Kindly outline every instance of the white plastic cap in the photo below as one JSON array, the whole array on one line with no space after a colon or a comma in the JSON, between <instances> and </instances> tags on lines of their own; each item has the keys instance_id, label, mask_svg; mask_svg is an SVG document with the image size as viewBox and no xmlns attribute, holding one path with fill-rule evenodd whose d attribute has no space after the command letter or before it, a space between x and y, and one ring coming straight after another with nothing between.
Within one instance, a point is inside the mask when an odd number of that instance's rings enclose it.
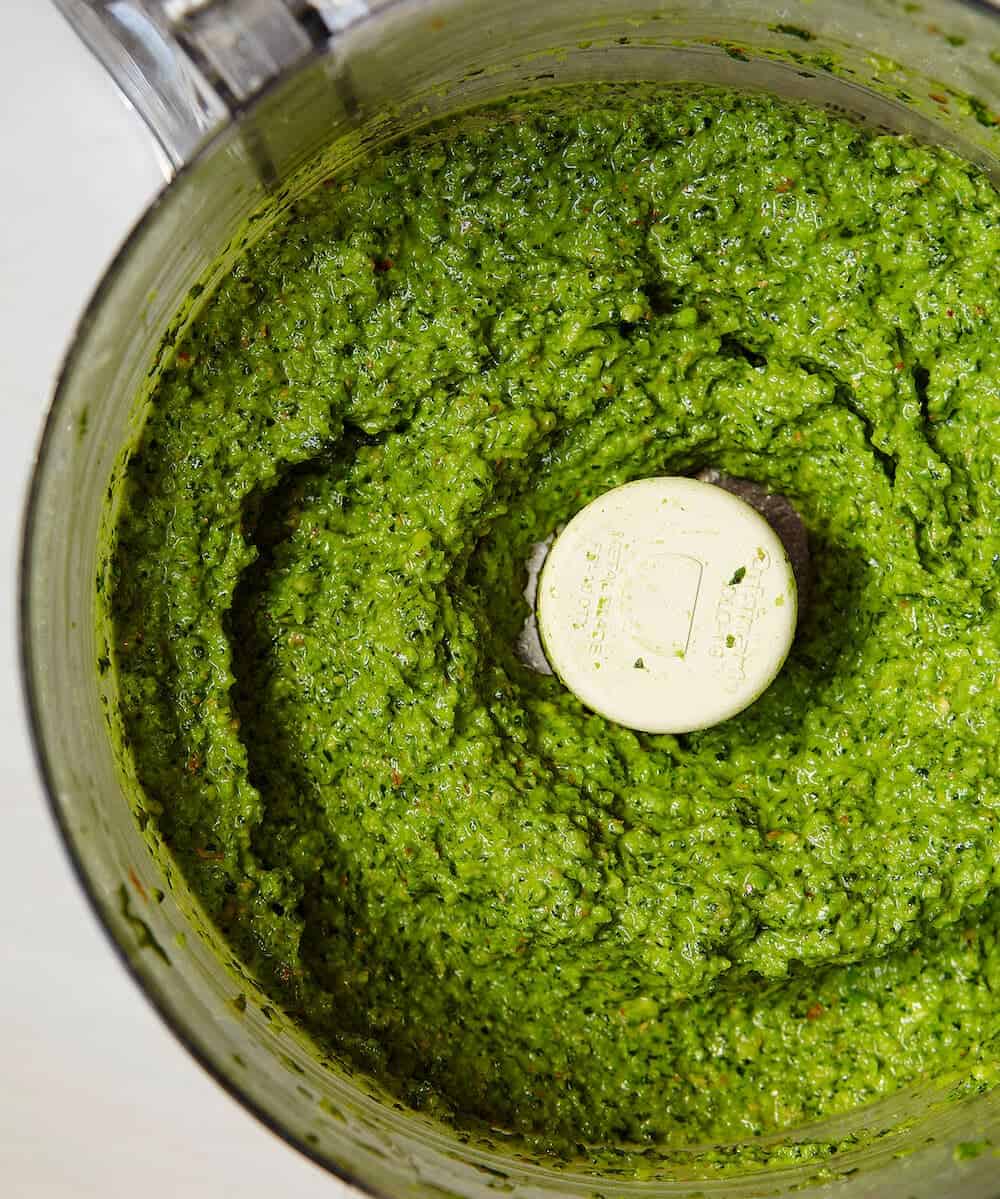
<instances>
[{"instance_id":1,"label":"white plastic cap","mask_svg":"<svg viewBox=\"0 0 1000 1199\"><path fill-rule=\"evenodd\" d=\"M755 509L724 489L686 477L656 477L625 484L597 498L570 521L552 546L541 575L537 600L538 625L547 657L557 676L585 705L618 724L652 733L682 733L706 728L738 714L764 692L782 667L794 637L797 607L793 571L778 535Z\"/></svg>"}]
</instances>

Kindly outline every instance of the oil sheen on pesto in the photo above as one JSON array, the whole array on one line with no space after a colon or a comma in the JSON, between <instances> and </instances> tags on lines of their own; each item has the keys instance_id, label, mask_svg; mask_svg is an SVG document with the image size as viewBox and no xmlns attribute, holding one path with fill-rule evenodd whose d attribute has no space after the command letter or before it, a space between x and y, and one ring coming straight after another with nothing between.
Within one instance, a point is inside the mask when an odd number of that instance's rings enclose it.
<instances>
[{"instance_id":1,"label":"oil sheen on pesto","mask_svg":"<svg viewBox=\"0 0 1000 1199\"><path fill-rule=\"evenodd\" d=\"M410 140L312 194L244 258L201 314L158 385L117 530L113 605L123 716L140 779L165 838L209 912L265 986L313 1035L385 1080L412 1106L527 1134L564 1154L627 1142L672 1145L748 1138L852 1109L905 1084L995 1059L1000 1007L1000 796L996 782L1000 723L1000 299L1000 197L980 172L946 153L772 99L708 91L591 88L484 110ZM589 713L556 679L531 672L515 656L530 548L601 492L630 480L711 467L791 496L809 529L815 579L788 663L766 694L739 718L687 737L637 735Z\"/></svg>"}]
</instances>

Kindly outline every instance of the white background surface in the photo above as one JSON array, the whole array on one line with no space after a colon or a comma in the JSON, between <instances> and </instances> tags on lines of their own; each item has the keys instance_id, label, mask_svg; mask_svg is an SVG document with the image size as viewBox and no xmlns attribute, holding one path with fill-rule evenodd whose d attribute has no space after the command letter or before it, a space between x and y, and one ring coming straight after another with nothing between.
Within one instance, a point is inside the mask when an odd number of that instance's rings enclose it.
<instances>
[{"instance_id":1,"label":"white background surface","mask_svg":"<svg viewBox=\"0 0 1000 1199\"><path fill-rule=\"evenodd\" d=\"M4 586L0 595L0 794L3 805L0 859L0 1192L3 1199L167 1199L275 1198L338 1199L352 1193L265 1131L203 1073L163 1026L117 961L78 889L44 803L25 729L17 661L15 582L21 512L31 459L58 363L81 308L111 255L160 184L157 161L138 117L124 107L112 85L46 0L5 0L0 55L0 397L4 427L0 440L0 548Z\"/></svg>"}]
</instances>

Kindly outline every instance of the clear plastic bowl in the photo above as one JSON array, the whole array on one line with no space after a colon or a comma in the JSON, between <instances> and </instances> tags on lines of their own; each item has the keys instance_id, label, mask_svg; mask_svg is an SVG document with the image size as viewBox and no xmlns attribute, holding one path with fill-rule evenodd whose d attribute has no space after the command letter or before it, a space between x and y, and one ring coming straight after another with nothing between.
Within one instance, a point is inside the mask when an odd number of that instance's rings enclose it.
<instances>
[{"instance_id":1,"label":"clear plastic bowl","mask_svg":"<svg viewBox=\"0 0 1000 1199\"><path fill-rule=\"evenodd\" d=\"M128 969L177 1036L218 1081L275 1131L332 1172L379 1195L485 1197L494 1191L529 1196L832 1196L887 1199L987 1198L1000 1194L1000 1164L986 1144L1000 1145L1000 1094L955 1103L933 1088L907 1092L826 1125L801 1128L774 1140L777 1147L857 1141L826 1159L723 1178L698 1149L682 1160L596 1175L583 1168L526 1160L498 1133L491 1144L470 1142L407 1111L349 1069L324 1057L256 988L204 915L143 814L126 764L116 759L109 731L117 722L113 677L96 669L104 637L94 599L105 574L99 551L121 482L123 449L137 438L161 347L198 308L189 291L196 282L205 296L245 243L268 223L250 216L275 211L319 177L346 170L372 148L436 116L509 94L579 80L704 81L805 99L957 149L1000 178L1000 14L991 4L928 0L921 5L874 0L839 0L834 4L630 0L441 0L320 4L342 29L255 95L256 82L214 89L182 72L152 77L136 46L94 22L107 3L58 0L149 120L173 178L140 222L95 292L68 353L40 447L24 526L21 623L24 679L40 770L79 880ZM228 6L258 13L282 4L257 0Z\"/></svg>"}]
</instances>

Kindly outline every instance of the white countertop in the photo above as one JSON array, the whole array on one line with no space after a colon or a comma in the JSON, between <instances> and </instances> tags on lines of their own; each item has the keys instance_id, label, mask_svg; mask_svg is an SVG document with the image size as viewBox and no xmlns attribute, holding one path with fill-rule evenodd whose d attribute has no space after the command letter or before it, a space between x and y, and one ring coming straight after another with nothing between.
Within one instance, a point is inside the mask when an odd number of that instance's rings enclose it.
<instances>
[{"instance_id":1,"label":"white countertop","mask_svg":"<svg viewBox=\"0 0 1000 1199\"><path fill-rule=\"evenodd\" d=\"M288 1148L240 1108L187 1056L122 969L79 891L43 799L25 729L15 637L15 584L20 522L29 466L60 357L82 306L114 250L161 182L157 161L138 116L126 109L111 83L45 0L7 0L0 50L0 185L0 390L5 416L0 462L3 639L0 643L0 784L5 813L0 848L0 1026L4 1031L0 1101L0 1193L7 1199L158 1199L162 1197L268 1199L280 1196L340 1198L353 1192Z\"/></svg>"}]
</instances>

